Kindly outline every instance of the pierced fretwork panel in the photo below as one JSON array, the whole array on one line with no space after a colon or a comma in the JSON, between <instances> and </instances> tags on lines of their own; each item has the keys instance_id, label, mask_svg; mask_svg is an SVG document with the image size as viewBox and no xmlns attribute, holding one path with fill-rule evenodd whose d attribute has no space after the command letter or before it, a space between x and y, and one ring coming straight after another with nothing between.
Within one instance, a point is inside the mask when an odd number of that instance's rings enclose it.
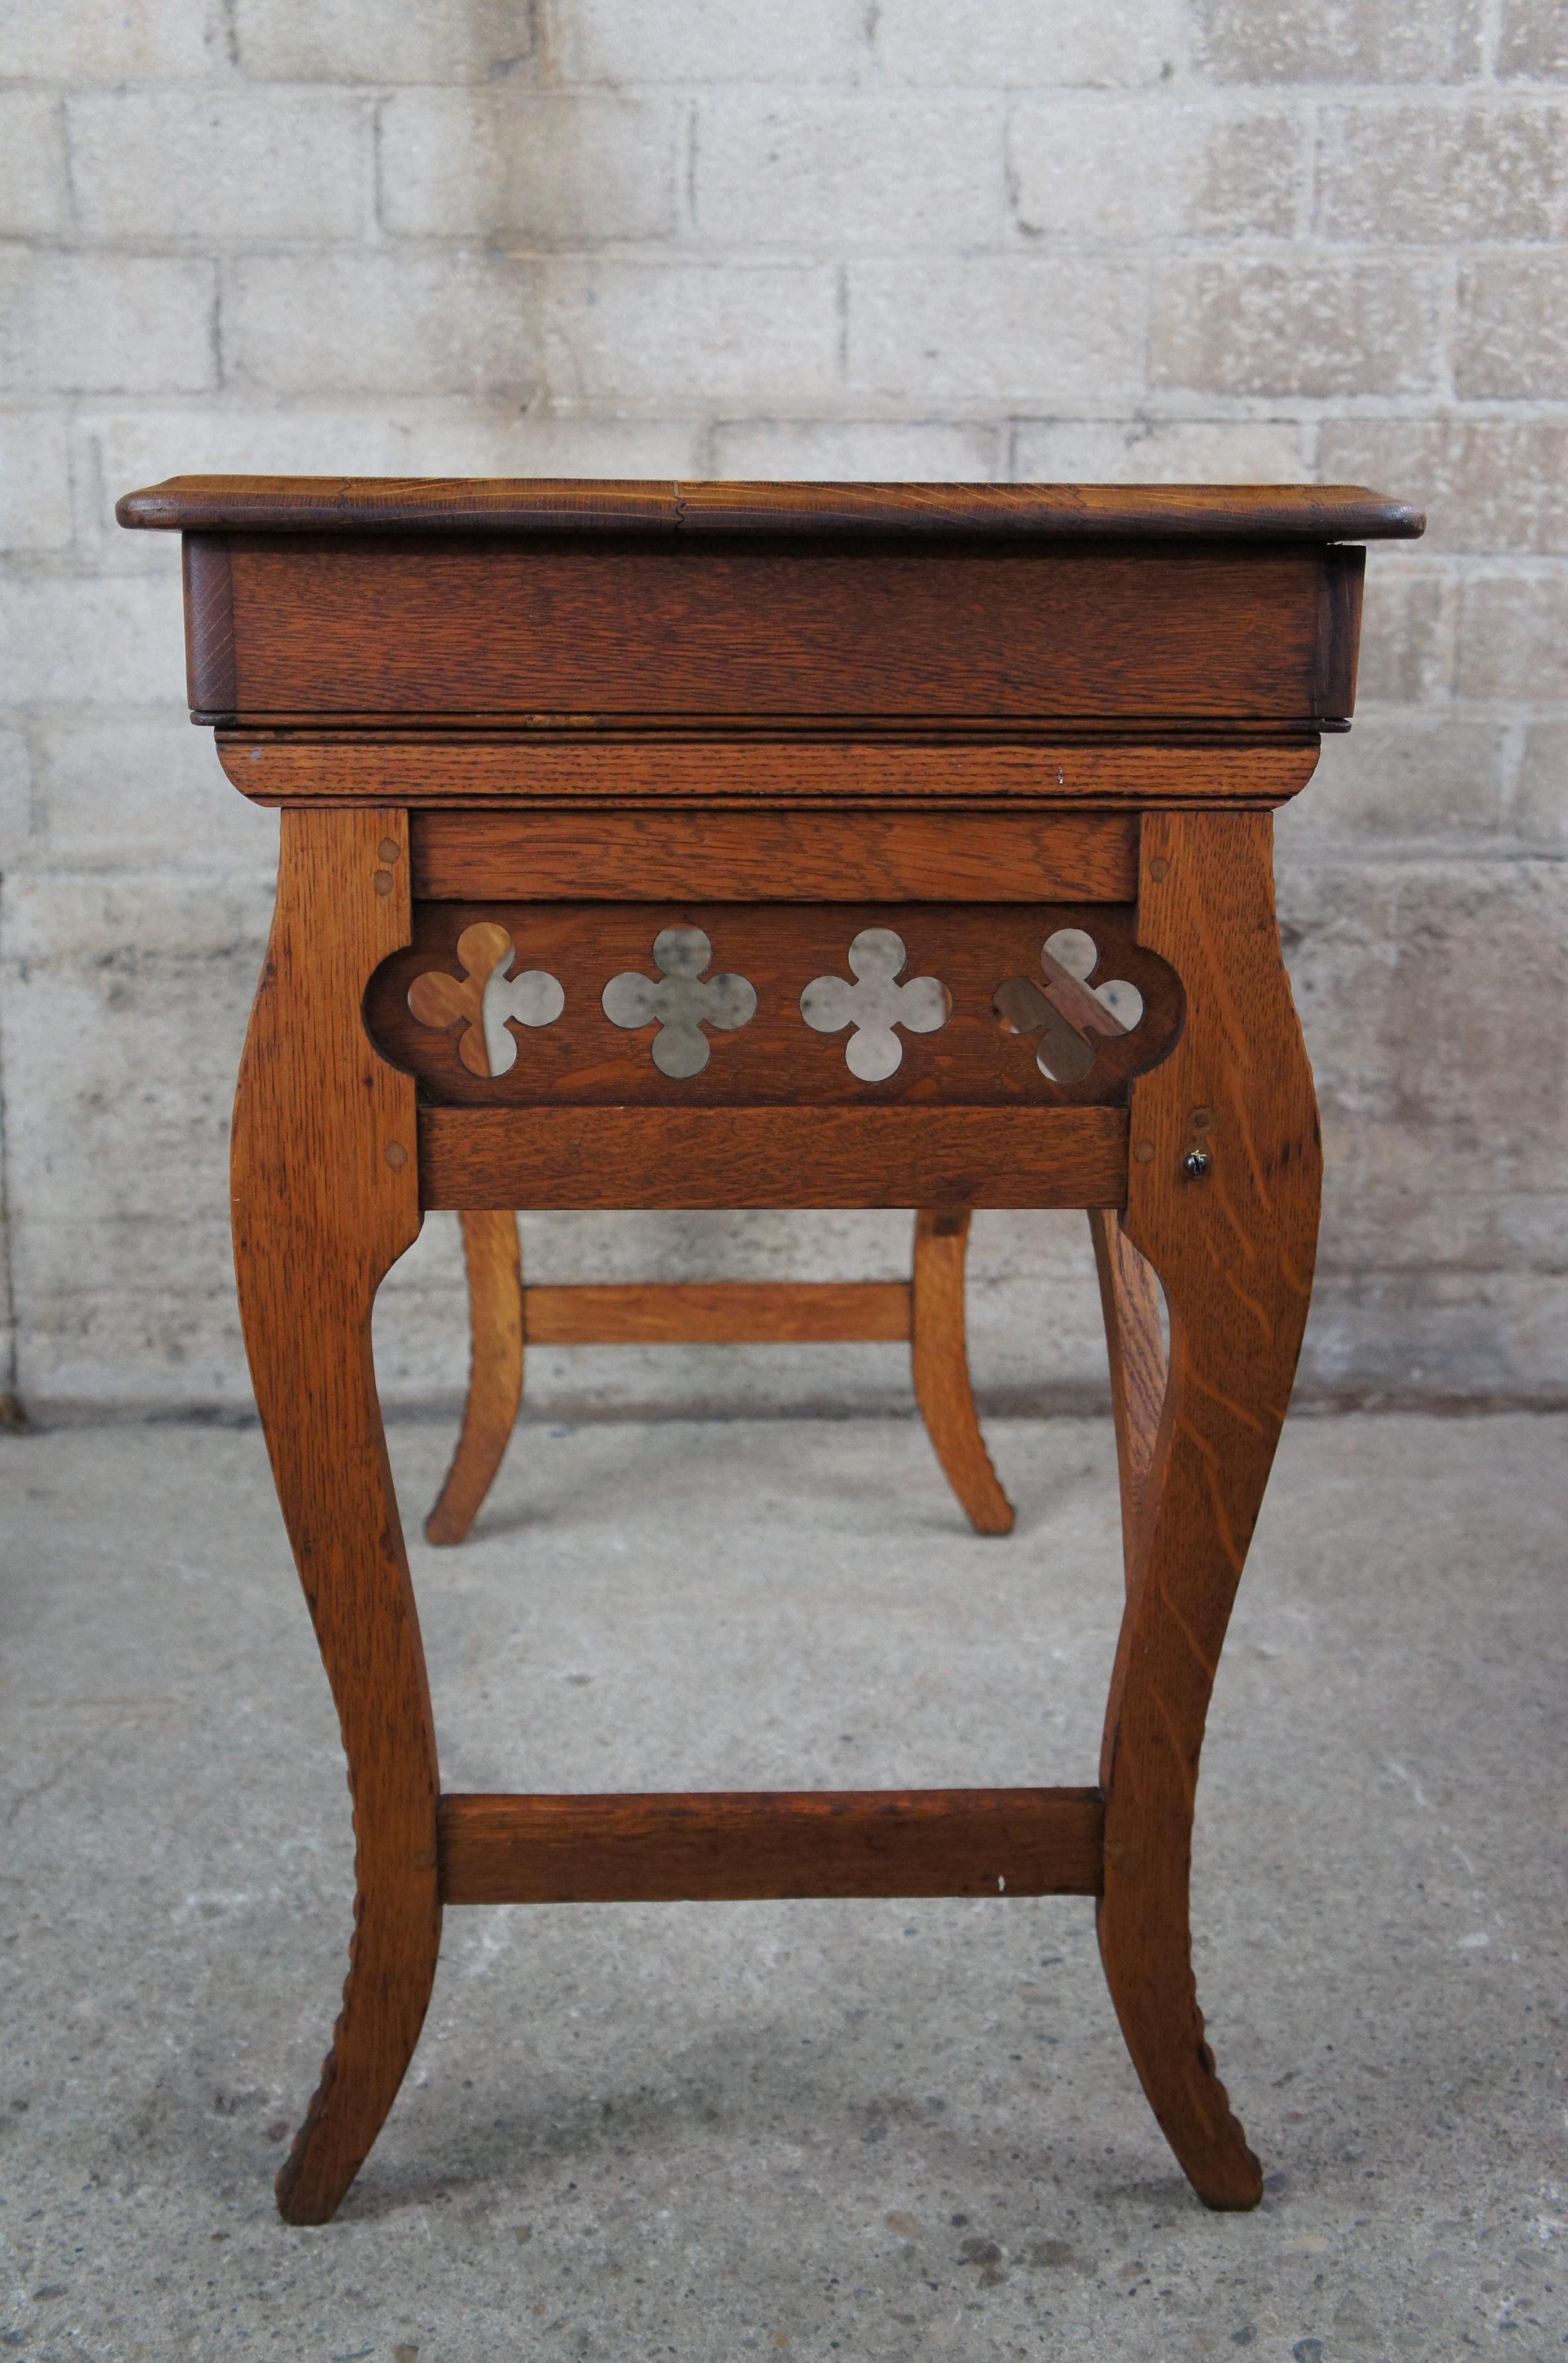
<instances>
[{"instance_id":1,"label":"pierced fretwork panel","mask_svg":"<svg viewBox=\"0 0 1568 2363\"><path fill-rule=\"evenodd\" d=\"M493 1078L506 1074L517 1060L517 1041L511 1030L513 1023L534 1028L552 1024L564 1011L564 991L558 980L547 971L529 970L513 978L507 974L517 953L510 932L498 923L480 922L465 929L456 944L456 956L466 973L457 980L445 969L425 969L414 978L406 994L409 1010L419 1026L436 1030L458 1029L458 1056L472 1075Z\"/></svg>"},{"instance_id":2,"label":"pierced fretwork panel","mask_svg":"<svg viewBox=\"0 0 1568 2363\"><path fill-rule=\"evenodd\" d=\"M819 976L805 987L799 1004L806 1024L820 1033L836 1033L853 1027L845 1053L847 1069L863 1082L879 1082L892 1076L902 1063L903 1048L895 1028L921 1034L935 1032L945 1024L951 1010L951 995L938 978L925 975L898 982L908 958L903 940L889 927L862 929L849 945L845 958L856 981L852 985L837 975Z\"/></svg>"},{"instance_id":3,"label":"pierced fretwork panel","mask_svg":"<svg viewBox=\"0 0 1568 2363\"><path fill-rule=\"evenodd\" d=\"M1025 975L1008 978L999 988L992 1005L1005 1031L1013 1036L1039 1036L1034 1053L1040 1072L1049 1080L1065 1084L1077 1083L1090 1076L1101 1040L1133 1033L1142 1023L1145 1004L1139 988L1125 978L1110 977L1097 984L1091 982L1101 964L1099 946L1084 927L1057 929L1044 942L1038 959L1044 989Z\"/></svg>"},{"instance_id":4,"label":"pierced fretwork panel","mask_svg":"<svg viewBox=\"0 0 1568 2363\"><path fill-rule=\"evenodd\" d=\"M663 928L653 942L652 958L659 972L657 982L637 969L612 976L600 997L604 1015L617 1026L629 1031L657 1026L649 1049L655 1067L668 1078L686 1080L702 1072L711 1052L704 1026L728 1031L745 1026L756 1012L756 994L747 978L726 972L702 981L713 953L708 936L699 927L679 926Z\"/></svg>"},{"instance_id":5,"label":"pierced fretwork panel","mask_svg":"<svg viewBox=\"0 0 1568 2363\"><path fill-rule=\"evenodd\" d=\"M366 1023L383 1055L417 1076L426 1101L455 1104L1123 1104L1130 1079L1165 1055L1182 1022L1182 988L1167 964L1137 944L1132 905L734 903L691 905L578 902L469 904L415 902L412 944L379 969L366 992ZM458 980L464 948L479 929L522 955L563 997L544 1019L511 1004L502 1026L513 1046L533 1027L505 1070L486 1073L461 1047L483 1027L438 1015L425 997L491 989ZM1050 1038L1091 1045L1092 1057L1036 1059ZM525 980L503 973L496 993L520 993ZM421 986L410 1009L410 987L434 971L442 982Z\"/></svg>"}]
</instances>

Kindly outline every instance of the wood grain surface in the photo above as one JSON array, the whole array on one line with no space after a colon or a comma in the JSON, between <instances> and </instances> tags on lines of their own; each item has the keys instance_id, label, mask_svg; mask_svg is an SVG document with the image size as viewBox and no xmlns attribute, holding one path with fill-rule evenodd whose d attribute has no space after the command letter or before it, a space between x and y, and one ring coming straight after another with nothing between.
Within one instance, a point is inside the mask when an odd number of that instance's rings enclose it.
<instances>
[{"instance_id":1,"label":"wood grain surface","mask_svg":"<svg viewBox=\"0 0 1568 2363\"><path fill-rule=\"evenodd\" d=\"M1017 1206L1036 1208L1121 1206L1127 1191L1127 1115L1118 1108L600 1107L537 1105L515 1109L425 1107L418 1115L421 1204L428 1208L603 1209L620 1208Z\"/></svg>"},{"instance_id":2,"label":"wood grain surface","mask_svg":"<svg viewBox=\"0 0 1568 2363\"><path fill-rule=\"evenodd\" d=\"M651 535L756 533L1042 536L1054 538L1093 535L1353 540L1418 536L1425 524L1419 511L1359 485L1116 485L689 482L660 480L294 477L207 474L178 476L121 496L116 516L123 527L193 531L230 529L475 532L644 532Z\"/></svg>"},{"instance_id":3,"label":"wood grain surface","mask_svg":"<svg viewBox=\"0 0 1568 2363\"><path fill-rule=\"evenodd\" d=\"M463 1542L498 1473L520 1412L525 1381L525 1297L518 1223L511 1211L469 1210L461 1215L469 1319L470 1372L458 1444L440 1492L425 1524L426 1540L447 1548Z\"/></svg>"},{"instance_id":4,"label":"wood grain surface","mask_svg":"<svg viewBox=\"0 0 1568 2363\"><path fill-rule=\"evenodd\" d=\"M971 1216L966 1208L919 1210L914 1229L911 1302L911 1375L917 1403L943 1470L977 1533L1003 1536L1013 1530L1014 1511L997 1477L983 1439L974 1398L967 1358L965 1285L966 1249Z\"/></svg>"},{"instance_id":5,"label":"wood grain surface","mask_svg":"<svg viewBox=\"0 0 1568 2363\"><path fill-rule=\"evenodd\" d=\"M1138 926L1144 940L1180 969L1187 993L1187 1023L1172 1058L1133 1086L1125 1237L1156 1270L1169 1308L1170 1370L1109 1702L1101 1766L1107 1801L1105 1890L1098 1915L1102 1959L1124 2035L1156 2116L1199 2194L1213 2207L1252 2207L1261 2195L1261 2171L1231 2110L1204 2036L1189 1959L1188 1889L1194 1798L1208 1703L1230 1615L1292 1386L1310 1294L1322 1166L1315 1097L1274 920L1270 818L1257 814L1150 814L1144 824ZM1185 1160L1198 1148L1211 1159L1207 1175L1189 1179Z\"/></svg>"},{"instance_id":6,"label":"wood grain surface","mask_svg":"<svg viewBox=\"0 0 1568 2363\"><path fill-rule=\"evenodd\" d=\"M903 1281L716 1281L535 1285L525 1290L525 1330L529 1344L556 1346L902 1341L911 1335L911 1287Z\"/></svg>"},{"instance_id":7,"label":"wood grain surface","mask_svg":"<svg viewBox=\"0 0 1568 2363\"><path fill-rule=\"evenodd\" d=\"M1125 1576L1130 1586L1137 1565L1149 1478L1167 1382L1167 1362L1156 1280L1151 1267L1131 1244L1115 1212L1093 1209L1089 1216L1106 1335L1117 1445Z\"/></svg>"},{"instance_id":8,"label":"wood grain surface","mask_svg":"<svg viewBox=\"0 0 1568 2363\"><path fill-rule=\"evenodd\" d=\"M441 1887L447 1903L724 1900L800 1897L1095 1894L1101 1880L1101 1804L1093 1788L546 1796L447 1794L440 1804Z\"/></svg>"},{"instance_id":9,"label":"wood grain surface","mask_svg":"<svg viewBox=\"0 0 1568 2363\"><path fill-rule=\"evenodd\" d=\"M365 996L366 1025L383 1056L418 1077L424 1102L458 1106L646 1106L955 1104L1045 1108L1124 1104L1130 1078L1166 1054L1182 1023L1180 979L1137 941L1132 904L569 903L526 904L423 902L414 904L412 944L377 970ZM756 1015L738 1029L712 1032L709 1062L696 1076L666 1076L652 1063L653 1024L631 1030L611 1022L601 1004L609 979L626 971L657 977L651 947L665 927L701 927L712 948L708 972L743 974L757 993ZM1125 978L1143 995L1143 1018L1132 1033L1094 1036L1094 1061L1077 1081L1055 1082L1040 1071L1034 1037L1008 1031L992 1004L1010 977L1042 982L1042 948L1055 931L1083 928L1100 949L1095 982ZM824 974L849 980L848 948L863 929L892 929L906 948L902 978L934 975L951 994L951 1014L934 1033L900 1032L903 1056L894 1074L870 1084L854 1074L845 1059L851 1030L815 1032L801 1015L802 991ZM411 987L425 973L463 977L458 938L480 924L502 928L515 946L514 972L540 969L562 982L566 1007L553 1023L514 1030L516 1062L502 1075L475 1074L462 1058L463 1030L421 1023L408 1005Z\"/></svg>"},{"instance_id":10,"label":"wood grain surface","mask_svg":"<svg viewBox=\"0 0 1568 2363\"><path fill-rule=\"evenodd\" d=\"M1114 1426L1117 1440L1125 1581L1130 1587L1138 1563L1148 1479L1167 1381L1167 1368L1157 1285L1151 1269L1127 1238L1116 1212L1100 1208L1088 1213L1108 1347ZM1071 996L1056 1004L1076 1024L1104 1027L1108 1015L1091 1004L1081 1004L1084 989L1068 976ZM1144 1141L1139 1153L1146 1158L1153 1145Z\"/></svg>"},{"instance_id":11,"label":"wood grain surface","mask_svg":"<svg viewBox=\"0 0 1568 2363\"><path fill-rule=\"evenodd\" d=\"M187 536L182 547L183 605L188 701L193 711L231 712L237 704L231 571L227 541L212 537Z\"/></svg>"},{"instance_id":12,"label":"wood grain surface","mask_svg":"<svg viewBox=\"0 0 1568 2363\"><path fill-rule=\"evenodd\" d=\"M233 641L236 719L304 711L315 716L591 714L944 717L1224 717L1312 725L1349 715L1353 695L1342 627L1365 556L1361 548L1281 542L778 541L715 536L687 545L610 536L447 539L412 535L234 533L226 538L233 603L225 630Z\"/></svg>"},{"instance_id":13,"label":"wood grain surface","mask_svg":"<svg viewBox=\"0 0 1568 2363\"><path fill-rule=\"evenodd\" d=\"M1132 814L883 811L602 811L586 830L580 813L548 811L422 812L412 819L414 894L427 899L525 901L551 899L853 902L870 901L1132 903L1136 893L1138 822Z\"/></svg>"},{"instance_id":14,"label":"wood grain surface","mask_svg":"<svg viewBox=\"0 0 1568 2363\"><path fill-rule=\"evenodd\" d=\"M419 734L353 727L328 735L303 728L216 731L218 755L231 783L257 803L399 800L413 809L495 803L572 806L768 806L791 814L817 804L836 812L847 804L1125 806L1153 802L1275 806L1300 791L1319 760L1314 730L1215 744L1209 738L1126 746L1090 738L996 743L945 724L931 744L912 740L907 723L895 731L861 722L853 735L781 735L777 718L733 717L699 737L646 722L635 731L603 726L595 716L566 728L551 718L502 736L423 726Z\"/></svg>"},{"instance_id":15,"label":"wood grain surface","mask_svg":"<svg viewBox=\"0 0 1568 2363\"><path fill-rule=\"evenodd\" d=\"M419 1232L413 1084L374 1055L359 1019L359 997L369 971L407 937L406 817L388 809L285 815L274 922L241 1064L232 1137L234 1243L241 1315L255 1392L282 1507L340 1721L354 1816L357 1886L348 1983L323 2078L277 2183L281 2212L294 2224L327 2222L370 2148L400 2085L425 2017L441 1932L436 1863L436 1754L423 1651L377 1399L370 1349L370 1313L379 1280ZM375 879L390 872L392 891L377 892Z\"/></svg>"}]
</instances>

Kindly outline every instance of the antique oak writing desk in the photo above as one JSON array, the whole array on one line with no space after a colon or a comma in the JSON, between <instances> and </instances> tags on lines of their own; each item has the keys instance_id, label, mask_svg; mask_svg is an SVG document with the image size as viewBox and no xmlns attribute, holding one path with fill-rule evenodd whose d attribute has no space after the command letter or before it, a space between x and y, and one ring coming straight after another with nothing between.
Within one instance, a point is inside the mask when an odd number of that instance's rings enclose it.
<instances>
[{"instance_id":1,"label":"antique oak writing desk","mask_svg":"<svg viewBox=\"0 0 1568 2363\"><path fill-rule=\"evenodd\" d=\"M1320 734L1351 714L1364 539L1419 533L1419 516L1359 488L970 488L182 478L127 497L123 523L183 531L191 704L241 791L283 810L277 914L238 1082L233 1225L245 1336L278 1489L343 1727L359 1851L351 1964L330 2057L278 2189L289 2221L330 2218L378 2134L420 2034L447 1903L829 1895L1094 1895L1105 1971L1134 2064L1177 2158L1209 2205L1253 2205L1261 2179L1205 2045L1189 1963L1187 1890L1195 1778L1218 1656L1290 1391L1309 1296L1320 1176L1314 1096L1273 917L1271 811L1309 779ZM386 1459L369 1344L372 1297L430 1208L1082 1207L1090 1213L1109 1333L1128 1584L1097 1785L1070 1789L629 1796L443 1795L415 1606Z\"/></svg>"}]
</instances>

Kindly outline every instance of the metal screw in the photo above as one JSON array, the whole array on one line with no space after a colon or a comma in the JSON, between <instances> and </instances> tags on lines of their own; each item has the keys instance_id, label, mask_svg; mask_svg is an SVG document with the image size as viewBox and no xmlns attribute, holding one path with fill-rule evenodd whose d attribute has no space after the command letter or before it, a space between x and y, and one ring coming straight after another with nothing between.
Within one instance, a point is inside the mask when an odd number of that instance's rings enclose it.
<instances>
[{"instance_id":1,"label":"metal screw","mask_svg":"<svg viewBox=\"0 0 1568 2363\"><path fill-rule=\"evenodd\" d=\"M1202 1149L1194 1149L1188 1152L1184 1161L1184 1170L1187 1178L1195 1180L1205 1178L1210 1170L1211 1159L1209 1153Z\"/></svg>"}]
</instances>

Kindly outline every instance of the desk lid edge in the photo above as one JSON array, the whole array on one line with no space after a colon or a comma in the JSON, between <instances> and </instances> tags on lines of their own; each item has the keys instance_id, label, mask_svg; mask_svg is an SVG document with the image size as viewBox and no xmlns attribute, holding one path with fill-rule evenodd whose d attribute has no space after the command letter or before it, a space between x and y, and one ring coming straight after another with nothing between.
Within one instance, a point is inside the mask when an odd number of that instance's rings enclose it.
<instances>
[{"instance_id":1,"label":"desk lid edge","mask_svg":"<svg viewBox=\"0 0 1568 2363\"><path fill-rule=\"evenodd\" d=\"M620 480L190 475L128 493L116 503L116 518L124 527L195 532L425 532L448 534L642 533L675 538L696 534L1079 538L1119 538L1345 541L1417 538L1426 527L1422 512L1364 487L1340 485L1134 485L751 483Z\"/></svg>"}]
</instances>

